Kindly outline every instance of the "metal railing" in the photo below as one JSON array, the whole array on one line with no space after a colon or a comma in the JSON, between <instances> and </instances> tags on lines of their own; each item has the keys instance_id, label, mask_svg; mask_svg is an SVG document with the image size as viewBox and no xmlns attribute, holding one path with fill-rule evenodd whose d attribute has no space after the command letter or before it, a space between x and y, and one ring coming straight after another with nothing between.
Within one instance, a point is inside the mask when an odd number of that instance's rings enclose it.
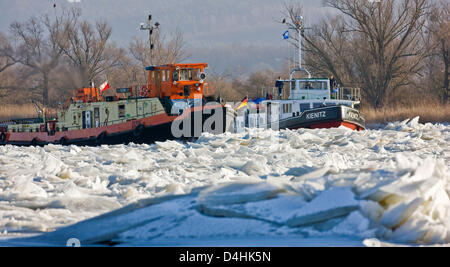
<instances>
[{"instance_id":1,"label":"metal railing","mask_svg":"<svg viewBox=\"0 0 450 267\"><path fill-rule=\"evenodd\" d=\"M153 111L155 112L150 112L144 113L132 118L122 118L115 120L110 120L105 123L106 122L101 122L99 126L97 127L92 127L90 128L95 128L102 127L119 123L122 123L139 119L144 118L150 116L156 115L161 113L161 111ZM78 130L84 129L82 127L82 125L76 125L74 126L63 127L62 129L59 129L59 131Z\"/></svg>"},{"instance_id":2,"label":"metal railing","mask_svg":"<svg viewBox=\"0 0 450 267\"><path fill-rule=\"evenodd\" d=\"M345 100L360 101L361 99L361 89L357 87L338 87L337 90L337 92L333 92L331 93L332 99Z\"/></svg>"}]
</instances>

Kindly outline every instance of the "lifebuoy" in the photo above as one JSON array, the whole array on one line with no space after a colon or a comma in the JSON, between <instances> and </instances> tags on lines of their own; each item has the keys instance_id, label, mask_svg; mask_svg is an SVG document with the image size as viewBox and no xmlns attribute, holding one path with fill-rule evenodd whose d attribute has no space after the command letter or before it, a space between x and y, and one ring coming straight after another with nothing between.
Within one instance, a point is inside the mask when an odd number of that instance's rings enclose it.
<instances>
[{"instance_id":1,"label":"lifebuoy","mask_svg":"<svg viewBox=\"0 0 450 267\"><path fill-rule=\"evenodd\" d=\"M1 143L5 143L6 141L6 136L4 132L3 131L0 135L0 141Z\"/></svg>"},{"instance_id":2,"label":"lifebuoy","mask_svg":"<svg viewBox=\"0 0 450 267\"><path fill-rule=\"evenodd\" d=\"M144 129L144 125L140 124L134 129L133 134L136 138L137 137L141 135Z\"/></svg>"}]
</instances>

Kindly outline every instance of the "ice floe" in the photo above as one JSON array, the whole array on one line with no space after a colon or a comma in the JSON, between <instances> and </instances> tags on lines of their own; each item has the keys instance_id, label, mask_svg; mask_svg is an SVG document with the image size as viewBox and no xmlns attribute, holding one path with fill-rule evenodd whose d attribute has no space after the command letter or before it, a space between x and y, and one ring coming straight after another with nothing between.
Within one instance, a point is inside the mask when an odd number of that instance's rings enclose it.
<instances>
[{"instance_id":1,"label":"ice floe","mask_svg":"<svg viewBox=\"0 0 450 267\"><path fill-rule=\"evenodd\" d=\"M239 134L203 135L197 141L185 143L176 141L159 142L151 145L126 145L91 147L62 146L28 147L0 146L0 238L7 244L33 244L64 245L68 238L78 238L82 244L137 244L144 245L197 244L198 240L210 244L260 245L282 245L285 239L291 245L327 238L328 245L333 245L332 240L350 239L361 245L375 246L450 244L450 126L439 124L420 124L418 118L388 124L385 128L357 132L340 129L305 129L281 131L250 129ZM16 238L39 233L43 234L23 239Z\"/></svg>"}]
</instances>

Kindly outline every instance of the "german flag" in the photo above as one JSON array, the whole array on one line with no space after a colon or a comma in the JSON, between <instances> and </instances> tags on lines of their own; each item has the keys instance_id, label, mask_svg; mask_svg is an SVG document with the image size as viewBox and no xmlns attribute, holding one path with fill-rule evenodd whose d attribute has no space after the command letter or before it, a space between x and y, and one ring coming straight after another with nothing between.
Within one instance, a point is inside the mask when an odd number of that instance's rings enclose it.
<instances>
[{"instance_id":1,"label":"german flag","mask_svg":"<svg viewBox=\"0 0 450 267\"><path fill-rule=\"evenodd\" d=\"M236 108L235 109L235 110L239 110L241 108L247 105L248 97L248 96L246 97L242 100L240 105Z\"/></svg>"}]
</instances>

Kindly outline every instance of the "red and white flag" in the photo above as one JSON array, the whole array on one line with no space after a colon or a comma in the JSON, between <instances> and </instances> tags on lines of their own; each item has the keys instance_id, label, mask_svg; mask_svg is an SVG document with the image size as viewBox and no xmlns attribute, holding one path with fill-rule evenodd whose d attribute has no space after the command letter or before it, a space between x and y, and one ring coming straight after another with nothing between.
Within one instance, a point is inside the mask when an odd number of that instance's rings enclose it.
<instances>
[{"instance_id":1,"label":"red and white flag","mask_svg":"<svg viewBox=\"0 0 450 267\"><path fill-rule=\"evenodd\" d=\"M108 81L106 81L102 84L101 84L99 88L101 92L102 93L108 89L109 89L109 86Z\"/></svg>"}]
</instances>

